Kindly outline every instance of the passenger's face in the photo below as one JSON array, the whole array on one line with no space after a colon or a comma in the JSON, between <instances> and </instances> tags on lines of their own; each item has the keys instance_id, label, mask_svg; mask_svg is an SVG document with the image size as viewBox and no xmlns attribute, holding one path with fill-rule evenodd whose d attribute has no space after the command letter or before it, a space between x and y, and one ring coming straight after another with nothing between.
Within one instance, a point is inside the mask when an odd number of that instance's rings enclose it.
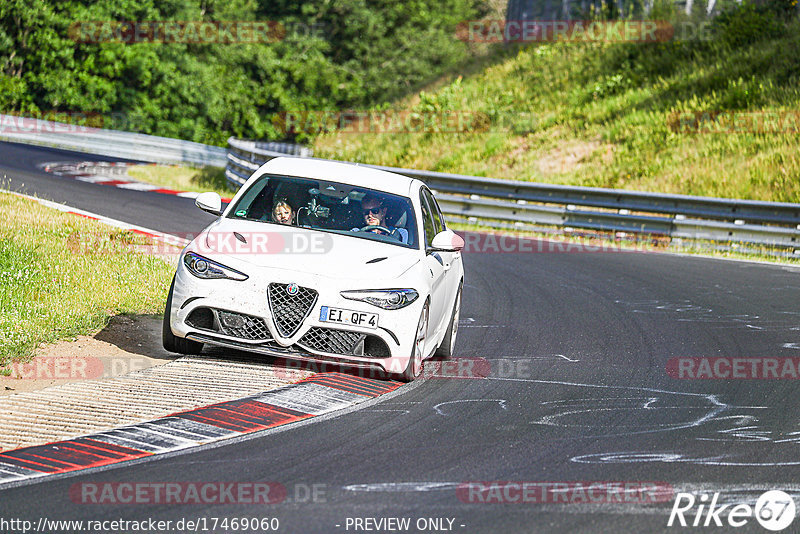
<instances>
[{"instance_id":1,"label":"passenger's face","mask_svg":"<svg viewBox=\"0 0 800 534\"><path fill-rule=\"evenodd\" d=\"M286 225L291 224L292 220L292 209L284 204L278 204L273 211L273 217L276 222Z\"/></svg>"},{"instance_id":2,"label":"passenger's face","mask_svg":"<svg viewBox=\"0 0 800 534\"><path fill-rule=\"evenodd\" d=\"M362 208L364 216L364 219L367 225L371 225L384 226L384 221L387 209L380 206L379 202L369 202L362 204Z\"/></svg>"}]
</instances>

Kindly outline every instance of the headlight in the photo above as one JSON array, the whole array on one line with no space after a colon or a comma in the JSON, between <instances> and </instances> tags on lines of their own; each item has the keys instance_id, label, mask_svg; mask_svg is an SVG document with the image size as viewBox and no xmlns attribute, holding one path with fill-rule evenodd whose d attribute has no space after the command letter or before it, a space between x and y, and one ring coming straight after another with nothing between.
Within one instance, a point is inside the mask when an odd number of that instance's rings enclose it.
<instances>
[{"instance_id":1,"label":"headlight","mask_svg":"<svg viewBox=\"0 0 800 534\"><path fill-rule=\"evenodd\" d=\"M239 281L247 280L248 276L236 270L204 257L192 252L188 252L183 256L183 261L188 270L194 275L200 278L207 279L231 279Z\"/></svg>"},{"instance_id":2,"label":"headlight","mask_svg":"<svg viewBox=\"0 0 800 534\"><path fill-rule=\"evenodd\" d=\"M362 301L387 310L393 310L402 308L407 306L414 302L419 296L418 292L412 289L389 289L387 290L375 290L345 291L339 292L341 296L349 300Z\"/></svg>"}]
</instances>

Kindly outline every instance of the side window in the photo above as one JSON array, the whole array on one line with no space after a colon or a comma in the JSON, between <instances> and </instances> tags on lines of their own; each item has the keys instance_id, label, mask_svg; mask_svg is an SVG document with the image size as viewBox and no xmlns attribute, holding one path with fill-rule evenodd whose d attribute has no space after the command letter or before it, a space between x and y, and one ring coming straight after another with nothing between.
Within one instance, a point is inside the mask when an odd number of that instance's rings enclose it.
<instances>
[{"instance_id":1,"label":"side window","mask_svg":"<svg viewBox=\"0 0 800 534\"><path fill-rule=\"evenodd\" d=\"M441 223L442 230L447 230L447 228L444 216L438 204L438 203L434 197L432 197L433 207L439 215L439 219Z\"/></svg>"},{"instance_id":2,"label":"side window","mask_svg":"<svg viewBox=\"0 0 800 534\"><path fill-rule=\"evenodd\" d=\"M435 231L436 234L446 229L444 222L444 220L439 207L431 192L427 189L423 189L423 194L427 200L430 208L431 214L433 218Z\"/></svg>"},{"instance_id":3,"label":"side window","mask_svg":"<svg viewBox=\"0 0 800 534\"><path fill-rule=\"evenodd\" d=\"M433 219L425 195L425 190L423 189L420 194L420 201L422 212L423 224L425 236L425 243L426 247L431 247L433 239L436 234L436 231Z\"/></svg>"}]
</instances>

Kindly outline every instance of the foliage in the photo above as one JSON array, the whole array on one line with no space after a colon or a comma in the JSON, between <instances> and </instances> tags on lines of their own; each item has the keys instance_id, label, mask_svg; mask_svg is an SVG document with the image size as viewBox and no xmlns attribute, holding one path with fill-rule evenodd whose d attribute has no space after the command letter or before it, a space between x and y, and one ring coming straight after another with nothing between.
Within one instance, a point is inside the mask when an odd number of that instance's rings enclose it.
<instances>
[{"instance_id":1,"label":"foliage","mask_svg":"<svg viewBox=\"0 0 800 534\"><path fill-rule=\"evenodd\" d=\"M541 43L504 49L484 71L396 103L397 111L447 108L491 116L492 127L459 133L351 134L327 135L315 140L315 156L391 166L554 183L793 202L800 200L800 21L769 4L762 6L742 5L699 27L683 26L670 41L644 43L568 42ZM718 122L687 127L682 120L697 113L717 118ZM719 122L732 117L745 121L727 125Z\"/></svg>"},{"instance_id":2,"label":"foliage","mask_svg":"<svg viewBox=\"0 0 800 534\"><path fill-rule=\"evenodd\" d=\"M303 3L271 0L107 0L99 3L85 0L5 0L0 3L0 112L26 114L62 111L101 114L115 128L223 145L230 134L247 138L281 138L270 117L280 111L335 109L387 102L413 90L469 56L466 44L451 38L457 22L479 16L483 10L480 0L417 0L406 2L383 0L315 0ZM268 21L278 22L281 29L262 42L134 42L84 42L83 35L97 36L101 33L82 33L80 23L121 21Z\"/></svg>"}]
</instances>

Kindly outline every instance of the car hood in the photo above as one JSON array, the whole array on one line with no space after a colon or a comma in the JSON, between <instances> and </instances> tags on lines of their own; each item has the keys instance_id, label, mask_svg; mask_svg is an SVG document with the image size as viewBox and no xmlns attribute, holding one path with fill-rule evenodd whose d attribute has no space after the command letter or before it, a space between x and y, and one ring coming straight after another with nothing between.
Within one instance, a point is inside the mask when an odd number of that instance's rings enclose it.
<instances>
[{"instance_id":1,"label":"car hood","mask_svg":"<svg viewBox=\"0 0 800 534\"><path fill-rule=\"evenodd\" d=\"M339 279L383 280L399 278L421 259L419 251L398 246L355 237L293 227L288 227L251 221L220 219L205 230L193 243L193 250L234 267L246 269L248 265L257 267L315 274L324 277Z\"/></svg>"}]
</instances>

